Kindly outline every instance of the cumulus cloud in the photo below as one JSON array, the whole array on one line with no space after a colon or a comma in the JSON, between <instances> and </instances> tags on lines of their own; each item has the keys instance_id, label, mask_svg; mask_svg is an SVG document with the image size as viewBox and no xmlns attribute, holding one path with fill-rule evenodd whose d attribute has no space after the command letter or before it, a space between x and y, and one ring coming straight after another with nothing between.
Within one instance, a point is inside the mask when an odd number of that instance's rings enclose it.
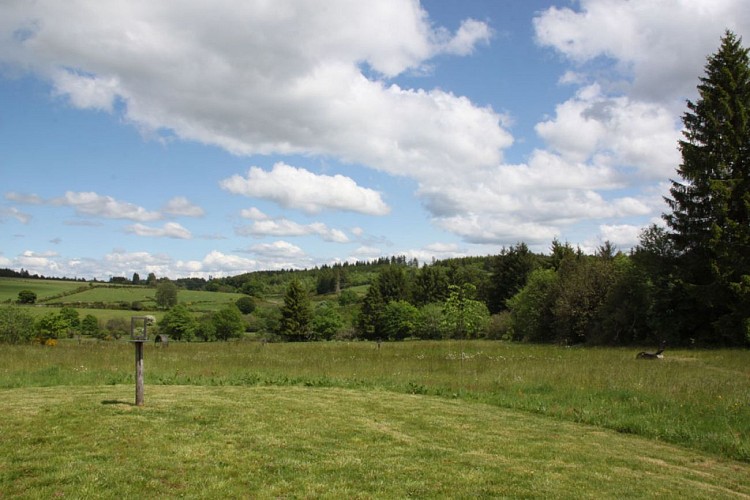
<instances>
[{"instance_id":1,"label":"cumulus cloud","mask_svg":"<svg viewBox=\"0 0 750 500\"><path fill-rule=\"evenodd\" d=\"M747 38L750 33L750 10L744 0L726 0L707 2L696 0L670 0L655 2L651 0L580 0L578 9L550 7L534 19L536 37L540 44L552 47L566 57L579 64L590 62L602 56L609 58L622 78L632 81L632 91L635 98L652 101L681 100L695 94L696 78L702 71L706 56L714 51L725 29L730 29Z\"/></svg>"},{"instance_id":2,"label":"cumulus cloud","mask_svg":"<svg viewBox=\"0 0 750 500\"><path fill-rule=\"evenodd\" d=\"M557 106L555 118L537 124L536 131L555 151L572 160L581 162L593 160L595 155L600 155L597 161L602 162L605 156L608 163L623 167L632 167L643 177L653 180L668 178L673 172L680 159L677 144L681 136L679 126L674 116L665 108L656 104L634 101L625 96L610 97L603 94L598 83L581 89L575 97Z\"/></svg>"},{"instance_id":3,"label":"cumulus cloud","mask_svg":"<svg viewBox=\"0 0 750 500\"><path fill-rule=\"evenodd\" d=\"M163 209L165 213L176 216L199 217L203 216L205 213L202 208L192 203L185 197L178 196L169 200Z\"/></svg>"},{"instance_id":4,"label":"cumulus cloud","mask_svg":"<svg viewBox=\"0 0 750 500\"><path fill-rule=\"evenodd\" d=\"M280 237L318 235L325 241L340 243L348 243L349 239L343 231L337 229L329 228L326 224L318 222L307 224L301 224L285 218L270 219L271 218L257 219L251 224L236 228L237 235L258 237L269 236Z\"/></svg>"},{"instance_id":5,"label":"cumulus cloud","mask_svg":"<svg viewBox=\"0 0 750 500\"><path fill-rule=\"evenodd\" d=\"M139 223L126 227L126 232L138 235L138 236L159 237L165 237L179 239L191 239L192 235L189 230L177 223L169 222L164 224L161 228L147 226Z\"/></svg>"},{"instance_id":6,"label":"cumulus cloud","mask_svg":"<svg viewBox=\"0 0 750 500\"><path fill-rule=\"evenodd\" d=\"M235 175L220 182L220 187L234 194L271 200L286 208L295 208L310 213L318 213L325 209L349 211L372 215L386 215L390 210L377 191L358 186L356 182L350 178L342 175L317 175L307 170L278 162L269 173L258 167L250 167L246 177Z\"/></svg>"},{"instance_id":7,"label":"cumulus cloud","mask_svg":"<svg viewBox=\"0 0 750 500\"><path fill-rule=\"evenodd\" d=\"M275 260L282 259L298 259L305 256L305 252L300 247L282 240L269 243L258 244L250 247L250 251L261 256Z\"/></svg>"},{"instance_id":8,"label":"cumulus cloud","mask_svg":"<svg viewBox=\"0 0 750 500\"><path fill-rule=\"evenodd\" d=\"M44 0L29 4L4 4L0 24L0 60L21 70L35 72L51 81L57 94L67 97L72 105L86 109L108 110L121 109L126 119L145 131L167 131L181 138L216 145L237 154L299 153L329 155L401 175L424 175L462 165L492 164L501 158L500 150L513 142L511 136L501 127L499 115L489 108L478 107L465 98L440 90L403 89L387 80L405 72L418 69L438 54L467 54L490 38L490 29L483 21L465 20L454 35L435 25L417 1L391 0L364 3L345 0L308 1L278 0L271 4L228 0L209 4L134 0L124 5L106 2L72 2L63 7L55 0Z\"/></svg>"},{"instance_id":9,"label":"cumulus cloud","mask_svg":"<svg viewBox=\"0 0 750 500\"><path fill-rule=\"evenodd\" d=\"M160 213L149 211L142 207L126 202L119 201L110 196L100 195L94 192L77 192L67 191L63 197L57 198L50 201L55 205L73 207L79 215L84 215L115 219L125 219L143 222L157 220L162 217Z\"/></svg>"}]
</instances>

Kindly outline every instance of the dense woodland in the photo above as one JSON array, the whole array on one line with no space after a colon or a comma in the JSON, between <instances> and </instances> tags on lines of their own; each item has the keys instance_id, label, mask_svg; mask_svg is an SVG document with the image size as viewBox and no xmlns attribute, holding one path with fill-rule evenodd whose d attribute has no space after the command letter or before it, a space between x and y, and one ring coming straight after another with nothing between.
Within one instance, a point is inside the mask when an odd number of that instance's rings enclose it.
<instances>
[{"instance_id":1,"label":"dense woodland","mask_svg":"<svg viewBox=\"0 0 750 500\"><path fill-rule=\"evenodd\" d=\"M623 345L668 343L672 345L713 346L750 346L750 67L748 53L737 36L727 31L717 52L708 58L697 101L689 101L683 118L684 138L678 143L683 157L666 202L670 210L662 216L666 225L652 225L642 232L638 246L624 254L607 241L591 256L564 242L552 241L546 254L534 253L522 242L491 256L450 259L423 264L400 256L369 262L346 263L306 270L263 271L222 278L185 278L172 281L154 276L112 277L111 283L152 286L166 294L168 310L159 327L177 339L228 339L251 331L265 338L293 341L339 339L386 340L452 338L484 338L565 344ZM180 289L242 293L248 297L237 303L237 310L198 318L172 298ZM30 277L27 271L0 270L0 276Z\"/></svg>"}]
</instances>

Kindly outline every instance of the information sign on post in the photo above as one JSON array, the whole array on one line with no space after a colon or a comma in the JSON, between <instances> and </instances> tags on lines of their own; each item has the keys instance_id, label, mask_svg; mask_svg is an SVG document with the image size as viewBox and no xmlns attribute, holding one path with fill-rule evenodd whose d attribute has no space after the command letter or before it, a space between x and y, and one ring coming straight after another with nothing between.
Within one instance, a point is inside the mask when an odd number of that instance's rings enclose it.
<instances>
[{"instance_id":1,"label":"information sign on post","mask_svg":"<svg viewBox=\"0 0 750 500\"><path fill-rule=\"evenodd\" d=\"M135 402L136 406L142 406L144 403L144 377L143 354L143 345L148 339L148 326L155 324L155 318L152 316L135 316L131 318L131 341L135 346L135 360L136 382L136 393Z\"/></svg>"}]
</instances>

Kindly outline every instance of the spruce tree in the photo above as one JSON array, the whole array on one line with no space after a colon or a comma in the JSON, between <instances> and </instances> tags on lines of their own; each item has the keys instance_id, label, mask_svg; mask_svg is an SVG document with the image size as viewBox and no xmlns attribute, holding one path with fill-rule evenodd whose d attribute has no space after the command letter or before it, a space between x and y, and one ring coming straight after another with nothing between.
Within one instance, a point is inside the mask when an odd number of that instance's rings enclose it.
<instances>
[{"instance_id":1,"label":"spruce tree","mask_svg":"<svg viewBox=\"0 0 750 500\"><path fill-rule=\"evenodd\" d=\"M675 289L692 303L694 332L686 332L689 336L714 343L739 344L748 341L750 302L750 66L747 49L742 47L741 39L729 31L722 37L720 49L709 57L698 87L699 97L696 102L688 101L684 117L684 138L679 144L683 160L678 169L680 180L673 180L667 202L672 212L665 215L679 257Z\"/></svg>"},{"instance_id":2,"label":"spruce tree","mask_svg":"<svg viewBox=\"0 0 750 500\"><path fill-rule=\"evenodd\" d=\"M306 291L298 280L294 279L288 286L284 300L284 304L281 310L282 316L280 324L280 334L289 341L304 341L309 339L311 331L312 312L310 299Z\"/></svg>"}]
</instances>

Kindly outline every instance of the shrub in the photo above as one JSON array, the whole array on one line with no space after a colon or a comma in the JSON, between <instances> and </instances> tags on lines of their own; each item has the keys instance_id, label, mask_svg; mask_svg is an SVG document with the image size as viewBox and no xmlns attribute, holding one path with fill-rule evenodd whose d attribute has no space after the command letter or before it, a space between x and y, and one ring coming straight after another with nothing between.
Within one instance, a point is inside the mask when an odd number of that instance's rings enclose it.
<instances>
[{"instance_id":1,"label":"shrub","mask_svg":"<svg viewBox=\"0 0 750 500\"><path fill-rule=\"evenodd\" d=\"M37 299L37 294L30 290L23 290L18 293L18 304L34 304Z\"/></svg>"},{"instance_id":2,"label":"shrub","mask_svg":"<svg viewBox=\"0 0 750 500\"><path fill-rule=\"evenodd\" d=\"M235 304L242 314L250 314L256 309L256 305L253 299L249 296L245 296L238 299Z\"/></svg>"},{"instance_id":3,"label":"shrub","mask_svg":"<svg viewBox=\"0 0 750 500\"><path fill-rule=\"evenodd\" d=\"M0 342L11 343L16 343L27 342L33 337L34 331L34 318L28 312L12 306L0 308Z\"/></svg>"}]
</instances>

